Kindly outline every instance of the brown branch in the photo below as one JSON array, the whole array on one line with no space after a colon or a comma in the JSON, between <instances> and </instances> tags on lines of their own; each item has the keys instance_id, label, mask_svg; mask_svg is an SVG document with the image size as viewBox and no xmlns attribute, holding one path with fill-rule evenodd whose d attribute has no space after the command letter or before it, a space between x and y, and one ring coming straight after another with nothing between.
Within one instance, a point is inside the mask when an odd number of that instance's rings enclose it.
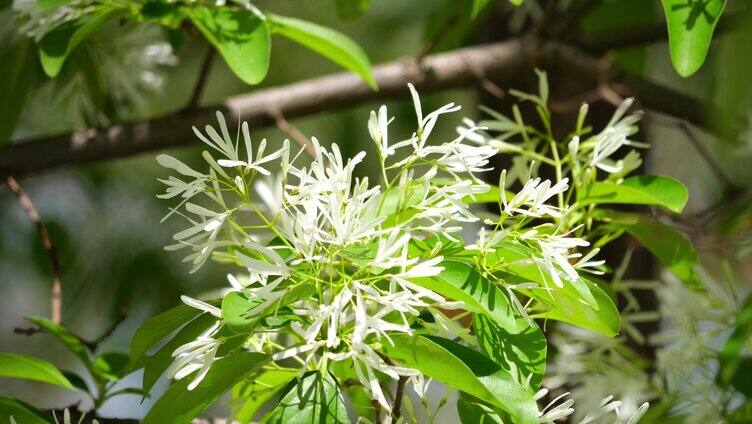
<instances>
[{"instance_id":1,"label":"brown branch","mask_svg":"<svg viewBox=\"0 0 752 424\"><path fill-rule=\"evenodd\" d=\"M393 401L391 413L394 420L396 422L398 421L401 415L402 400L403 400L405 388L409 377L404 376L400 376L398 380L394 399Z\"/></svg>"},{"instance_id":2,"label":"brown branch","mask_svg":"<svg viewBox=\"0 0 752 424\"><path fill-rule=\"evenodd\" d=\"M316 157L315 149L313 145L303 133L296 127L288 122L282 114L277 110L273 110L271 113L275 120L277 128L286 133L302 147L303 147L312 158Z\"/></svg>"},{"instance_id":3,"label":"brown branch","mask_svg":"<svg viewBox=\"0 0 752 424\"><path fill-rule=\"evenodd\" d=\"M604 80L629 87L629 95L635 95L645 108L682 119L700 127L709 129L722 138L731 139L739 130L747 127L749 122L734 113L728 113L717 107L642 79L621 74L599 59L570 46L554 43L535 48L532 39L515 39L503 42L460 49L451 52L427 56L417 65L414 59L394 61L374 67L374 76L379 86L379 91L373 91L353 73L340 73L273 88L256 90L251 93L229 98L221 105L190 110L142 122L118 124L102 129L18 141L0 150L0 176L28 174L67 164L76 164L120 158L140 153L197 143L191 129L192 124L198 127L213 123L216 109L224 112L233 126L241 117L255 128L277 125L277 120L268 112L276 110L287 119L342 109L370 102L407 97L406 83L412 82L424 93L479 84L489 75L496 83L510 84L529 72L531 68L543 64L547 67L566 66L571 73L598 81ZM722 117L727 123L715 126L714 117Z\"/></svg>"},{"instance_id":4,"label":"brown branch","mask_svg":"<svg viewBox=\"0 0 752 424\"><path fill-rule=\"evenodd\" d=\"M11 191L17 196L19 203L29 219L36 227L42 242L42 244L49 258L53 274L53 278L51 298L51 320L58 325L61 321L62 298L61 279L61 268L57 252L52 242L47 229L40 217L33 203L29 197L24 191L16 179L12 176L6 176L6 184Z\"/></svg>"}]
</instances>

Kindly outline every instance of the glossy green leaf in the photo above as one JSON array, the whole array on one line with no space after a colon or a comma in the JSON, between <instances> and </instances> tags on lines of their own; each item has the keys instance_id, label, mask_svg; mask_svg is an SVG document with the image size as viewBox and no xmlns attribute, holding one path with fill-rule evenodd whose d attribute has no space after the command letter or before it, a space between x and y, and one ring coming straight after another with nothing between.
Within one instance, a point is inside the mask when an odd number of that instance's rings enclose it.
<instances>
[{"instance_id":1,"label":"glossy green leaf","mask_svg":"<svg viewBox=\"0 0 752 424\"><path fill-rule=\"evenodd\" d=\"M106 6L73 20L65 22L43 36L39 44L39 54L43 70L51 78L58 75L68 55L83 41L95 31L102 27L106 22L121 13L122 9Z\"/></svg>"},{"instance_id":2,"label":"glossy green leaf","mask_svg":"<svg viewBox=\"0 0 752 424\"><path fill-rule=\"evenodd\" d=\"M334 0L339 18L346 20L351 20L359 18L361 16L370 8L371 0Z\"/></svg>"},{"instance_id":3,"label":"glossy green leaf","mask_svg":"<svg viewBox=\"0 0 752 424\"><path fill-rule=\"evenodd\" d=\"M509 0L510 3L516 6L517 6L521 5L524 1L525 0Z\"/></svg>"},{"instance_id":4,"label":"glossy green leaf","mask_svg":"<svg viewBox=\"0 0 752 424\"><path fill-rule=\"evenodd\" d=\"M673 66L681 77L688 77L695 73L702 65L705 60L711 41L713 32L726 4L726 0L662 0L668 29L670 56Z\"/></svg>"},{"instance_id":5,"label":"glossy green leaf","mask_svg":"<svg viewBox=\"0 0 752 424\"><path fill-rule=\"evenodd\" d=\"M49 424L53 423L53 419L30 405L18 400L5 397L0 397L0 422L5 423L10 423L11 416L15 420L17 424Z\"/></svg>"},{"instance_id":6,"label":"glossy green leaf","mask_svg":"<svg viewBox=\"0 0 752 424\"><path fill-rule=\"evenodd\" d=\"M734 331L724 345L719 355L719 361L720 365L718 373L718 381L722 384L732 386L742 393L748 398L752 398L752 357L749 352L752 339L752 297L749 297L742 307L736 319Z\"/></svg>"},{"instance_id":7,"label":"glossy green leaf","mask_svg":"<svg viewBox=\"0 0 752 424\"><path fill-rule=\"evenodd\" d=\"M479 337L479 341L489 357L495 360L517 378L517 382L523 382L532 374L532 386L537 389L545 370L546 342L544 335L535 323L531 326L517 312L510 304L506 295L468 264L447 261L442 263L443 270L438 276L415 279L412 282L454 300L462 301L467 311L483 315L476 318L476 333Z\"/></svg>"},{"instance_id":8,"label":"glossy green leaf","mask_svg":"<svg viewBox=\"0 0 752 424\"><path fill-rule=\"evenodd\" d=\"M73 353L77 357L96 380L100 381L113 380L113 376L108 374L94 362L89 351L80 338L64 326L55 323L47 319L38 317L26 317L27 320L55 337Z\"/></svg>"},{"instance_id":9,"label":"glossy green leaf","mask_svg":"<svg viewBox=\"0 0 752 424\"><path fill-rule=\"evenodd\" d=\"M11 44L9 49L0 55L0 78L0 93L4 93L0 98L0 145L10 140L17 125L21 113L38 74L38 66L36 62L35 48L32 40L25 37Z\"/></svg>"},{"instance_id":10,"label":"glossy green leaf","mask_svg":"<svg viewBox=\"0 0 752 424\"><path fill-rule=\"evenodd\" d=\"M256 326L261 316L261 312L251 315L248 312L265 301L259 298L253 300L249 299L247 294L236 292L231 292L226 295L222 302L222 316L227 326L233 331L239 334L248 333L252 331Z\"/></svg>"},{"instance_id":11,"label":"glossy green leaf","mask_svg":"<svg viewBox=\"0 0 752 424\"><path fill-rule=\"evenodd\" d=\"M142 424L162 424L166 423L179 424L189 424L199 414L226 392L250 374L256 371L269 362L270 357L264 354L241 351L219 359L212 366L202 381L192 391L187 388L191 381L190 376L174 383L167 390L155 403L142 421Z\"/></svg>"},{"instance_id":12,"label":"glossy green leaf","mask_svg":"<svg viewBox=\"0 0 752 424\"><path fill-rule=\"evenodd\" d=\"M143 364L143 360L147 352L171 333L201 314L201 311L186 305L181 305L161 313L151 318L139 327L131 338L130 353L132 369L140 368ZM215 300L214 305L218 304Z\"/></svg>"},{"instance_id":13,"label":"glossy green leaf","mask_svg":"<svg viewBox=\"0 0 752 424\"><path fill-rule=\"evenodd\" d=\"M247 10L224 7L192 7L186 9L186 14L190 17L191 21L211 44L217 49L233 72L243 81L248 84L257 84L263 80L268 72L271 47L270 33L266 23L253 13Z\"/></svg>"},{"instance_id":14,"label":"glossy green leaf","mask_svg":"<svg viewBox=\"0 0 752 424\"><path fill-rule=\"evenodd\" d=\"M171 355L176 349L184 344L194 340L203 332L211 326L216 320L214 316L207 314L202 314L189 322L177 332L173 338L163 346L155 353L144 360L144 371L142 385L142 389L144 393L149 393L157 381L172 363L174 359Z\"/></svg>"},{"instance_id":15,"label":"glossy green leaf","mask_svg":"<svg viewBox=\"0 0 752 424\"><path fill-rule=\"evenodd\" d=\"M343 424L350 423L339 386L332 376L327 372L312 371L305 374L284 394L275 408L270 414L267 423L272 424L306 424L310 423L327 424Z\"/></svg>"},{"instance_id":16,"label":"glossy green leaf","mask_svg":"<svg viewBox=\"0 0 752 424\"><path fill-rule=\"evenodd\" d=\"M647 216L639 215L619 214L626 219L623 225L627 233L633 236L646 248L652 253L677 277L690 287L697 288L702 287L698 281L697 269L699 265L697 253L691 243L687 238L672 227Z\"/></svg>"},{"instance_id":17,"label":"glossy green leaf","mask_svg":"<svg viewBox=\"0 0 752 424\"><path fill-rule=\"evenodd\" d=\"M537 316L562 321L609 336L615 336L621 328L620 316L612 299L601 289L595 284L583 278L573 282L564 282L563 287L557 287L546 274L539 269L531 260L533 253L522 245L507 243L497 250L498 260L506 264L508 273L505 278L509 284L514 284L528 282L534 282L538 284L538 288L519 291L533 298L546 308Z\"/></svg>"},{"instance_id":18,"label":"glossy green leaf","mask_svg":"<svg viewBox=\"0 0 752 424\"><path fill-rule=\"evenodd\" d=\"M398 334L392 336L394 345L384 341L382 351L389 357L396 362L418 370L425 375L505 410L514 417L516 423L527 424L538 424L538 409L532 393L528 392L516 379L492 360L479 353L450 340L426 335L413 336Z\"/></svg>"},{"instance_id":19,"label":"glossy green leaf","mask_svg":"<svg viewBox=\"0 0 752 424\"><path fill-rule=\"evenodd\" d=\"M611 182L595 182L579 201L582 205L593 204L604 204L608 203L619 204L633 204L662 206L673 212L680 213L688 201L688 192L685 186L677 180L666 176L640 175L624 179L622 183L618 184Z\"/></svg>"},{"instance_id":20,"label":"glossy green leaf","mask_svg":"<svg viewBox=\"0 0 752 424\"><path fill-rule=\"evenodd\" d=\"M296 377L302 373L297 369L280 368L267 370L258 375L252 376L241 382L233 388L233 404L242 402L235 412L235 420L242 424L250 423L264 404L292 381Z\"/></svg>"},{"instance_id":21,"label":"glossy green leaf","mask_svg":"<svg viewBox=\"0 0 752 424\"><path fill-rule=\"evenodd\" d=\"M0 353L0 377L5 377L37 381L70 389L74 389L74 387L68 379L50 362L34 357L20 354Z\"/></svg>"},{"instance_id":22,"label":"glossy green leaf","mask_svg":"<svg viewBox=\"0 0 752 424\"><path fill-rule=\"evenodd\" d=\"M270 14L267 17L273 33L279 34L315 51L325 57L360 76L372 89L376 90L377 86L373 76L371 64L366 54L360 46L350 38L338 31L299 19Z\"/></svg>"},{"instance_id":23,"label":"glossy green leaf","mask_svg":"<svg viewBox=\"0 0 752 424\"><path fill-rule=\"evenodd\" d=\"M457 404L457 410L461 424L504 424L502 420L497 413L487 406L478 403L466 401L465 399L459 398Z\"/></svg>"}]
</instances>

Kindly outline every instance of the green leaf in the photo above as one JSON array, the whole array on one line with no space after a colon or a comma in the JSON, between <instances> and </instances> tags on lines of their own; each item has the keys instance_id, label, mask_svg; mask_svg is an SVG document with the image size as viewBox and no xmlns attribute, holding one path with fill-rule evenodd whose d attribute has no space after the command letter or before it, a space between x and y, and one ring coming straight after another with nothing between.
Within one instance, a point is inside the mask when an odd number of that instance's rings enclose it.
<instances>
[{"instance_id":1,"label":"green leaf","mask_svg":"<svg viewBox=\"0 0 752 424\"><path fill-rule=\"evenodd\" d=\"M538 283L538 288L522 290L517 290L540 302L540 304L548 309L537 316L562 321L609 336L615 336L620 330L620 316L612 299L601 289L595 284L583 278L573 282L564 282L563 287L558 287L529 259L534 255L530 250L519 244L506 243L496 251L497 260L503 261L507 266L507 273L504 279L510 284L529 282Z\"/></svg>"},{"instance_id":2,"label":"green leaf","mask_svg":"<svg viewBox=\"0 0 752 424\"><path fill-rule=\"evenodd\" d=\"M339 18L345 20L353 20L358 18L361 16L370 8L371 0L334 0Z\"/></svg>"},{"instance_id":3,"label":"green leaf","mask_svg":"<svg viewBox=\"0 0 752 424\"><path fill-rule=\"evenodd\" d=\"M732 386L742 393L748 398L752 398L752 357L749 353L750 343L752 339L752 295L746 301L736 319L734 331L724 345L719 355L719 361L720 365L717 378L721 384Z\"/></svg>"},{"instance_id":4,"label":"green leaf","mask_svg":"<svg viewBox=\"0 0 752 424\"><path fill-rule=\"evenodd\" d=\"M457 404L457 409L460 421L461 424L504 424L502 420L497 413L487 406L477 403L467 401L459 397Z\"/></svg>"},{"instance_id":5,"label":"green leaf","mask_svg":"<svg viewBox=\"0 0 752 424\"><path fill-rule=\"evenodd\" d=\"M517 6L521 5L524 1L525 0L509 0L510 3L516 6Z\"/></svg>"},{"instance_id":6,"label":"green leaf","mask_svg":"<svg viewBox=\"0 0 752 424\"><path fill-rule=\"evenodd\" d=\"M472 4L471 17L473 19L477 17L480 12L490 1L491 0L472 0Z\"/></svg>"},{"instance_id":7,"label":"green leaf","mask_svg":"<svg viewBox=\"0 0 752 424\"><path fill-rule=\"evenodd\" d=\"M76 388L84 392L89 392L89 388L87 383L81 376L74 372L65 370L67 371L62 371L63 376Z\"/></svg>"},{"instance_id":8,"label":"green leaf","mask_svg":"<svg viewBox=\"0 0 752 424\"><path fill-rule=\"evenodd\" d=\"M515 418L514 422L524 424L538 424L538 409L532 394L516 381L516 379L492 360L479 353L450 340L426 335L412 336L401 334L392 335L394 345L384 341L382 351L394 361L415 369L430 377L500 408L508 412Z\"/></svg>"},{"instance_id":9,"label":"green leaf","mask_svg":"<svg viewBox=\"0 0 752 424\"><path fill-rule=\"evenodd\" d=\"M438 276L415 279L412 282L449 298L463 302L467 311L482 315L476 317L476 331L480 343L487 355L517 378L517 382L523 382L532 374L532 386L537 389L545 371L546 343L544 335L535 323L531 326L517 312L510 304L506 295L468 264L448 261L441 263L444 269Z\"/></svg>"},{"instance_id":10,"label":"green leaf","mask_svg":"<svg viewBox=\"0 0 752 424\"><path fill-rule=\"evenodd\" d=\"M593 204L604 204L608 203L619 204L634 204L663 206L673 212L680 213L688 201L688 192L685 186L677 180L666 176L640 175L625 179L622 183L618 184L611 182L595 182L579 201L582 205Z\"/></svg>"},{"instance_id":11,"label":"green leaf","mask_svg":"<svg viewBox=\"0 0 752 424\"><path fill-rule=\"evenodd\" d=\"M270 414L269 419L264 422L271 424L306 424L310 423L329 424L343 424L350 423L339 386L332 376L327 372L312 371L303 375L294 386L290 387L280 400L278 404Z\"/></svg>"},{"instance_id":12,"label":"green leaf","mask_svg":"<svg viewBox=\"0 0 752 424\"><path fill-rule=\"evenodd\" d=\"M31 380L55 385L69 389L74 389L74 387L68 379L51 363L47 361L27 355L6 353L0 353L0 377L6 377Z\"/></svg>"},{"instance_id":13,"label":"green leaf","mask_svg":"<svg viewBox=\"0 0 752 424\"><path fill-rule=\"evenodd\" d=\"M233 403L240 401L242 402L235 412L235 419L241 424L246 424L251 422L261 407L270 399L302 372L297 369L290 369L282 368L280 369L269 369L256 376L252 376L241 382L233 388Z\"/></svg>"},{"instance_id":14,"label":"green leaf","mask_svg":"<svg viewBox=\"0 0 752 424\"><path fill-rule=\"evenodd\" d=\"M247 376L269 362L270 357L264 354L241 351L217 360L212 366L202 381L192 391L187 388L191 380L190 376L174 383L167 390L156 402L143 420L141 424L162 424L166 423L179 424L189 424L199 414L226 392Z\"/></svg>"},{"instance_id":15,"label":"green leaf","mask_svg":"<svg viewBox=\"0 0 752 424\"><path fill-rule=\"evenodd\" d=\"M212 45L216 47L232 71L243 81L248 84L257 84L262 81L268 72L271 47L270 33L266 23L253 13L244 9L236 9L224 7L192 7L185 9L192 22Z\"/></svg>"},{"instance_id":16,"label":"green leaf","mask_svg":"<svg viewBox=\"0 0 752 424\"><path fill-rule=\"evenodd\" d=\"M111 380L119 380L130 372L130 359L128 354L123 352L108 352L98 356L95 360L95 364L101 371L109 376Z\"/></svg>"},{"instance_id":17,"label":"green leaf","mask_svg":"<svg viewBox=\"0 0 752 424\"><path fill-rule=\"evenodd\" d=\"M207 314L202 314L191 321L181 328L174 337L157 351L154 355L150 356L144 360L144 371L142 385L142 389L144 393L149 393L159 378L167 369L174 359L171 354L179 347L191 341L195 340L198 336L212 325L217 320L214 316Z\"/></svg>"},{"instance_id":18,"label":"green leaf","mask_svg":"<svg viewBox=\"0 0 752 424\"><path fill-rule=\"evenodd\" d=\"M646 248L658 258L669 270L688 286L697 289L702 288L696 271L699 266L697 253L688 239L672 227L644 215L626 214L618 214L626 220L622 223L627 233L634 237Z\"/></svg>"},{"instance_id":19,"label":"green leaf","mask_svg":"<svg viewBox=\"0 0 752 424\"><path fill-rule=\"evenodd\" d=\"M0 93L4 93L0 98L0 144L9 141L17 125L21 113L38 74L38 67L36 62L34 45L31 39L25 37L16 42L0 56L0 63L4 63L0 68Z\"/></svg>"},{"instance_id":20,"label":"green leaf","mask_svg":"<svg viewBox=\"0 0 752 424\"><path fill-rule=\"evenodd\" d=\"M260 312L253 315L249 315L249 310L263 303L264 299L257 298L252 300L248 298L248 295L240 292L231 292L226 295L222 302L222 317L229 328L234 332L240 334L249 333L253 331L262 315Z\"/></svg>"},{"instance_id":21,"label":"green leaf","mask_svg":"<svg viewBox=\"0 0 752 424\"><path fill-rule=\"evenodd\" d=\"M350 38L338 31L309 22L293 18L270 14L266 16L273 33L282 35L316 52L360 76L372 89L376 90L377 86L373 76L370 62L366 54L360 46Z\"/></svg>"},{"instance_id":22,"label":"green leaf","mask_svg":"<svg viewBox=\"0 0 752 424\"><path fill-rule=\"evenodd\" d=\"M53 422L51 418L47 416L35 408L21 401L5 397L0 397L0 422L5 423L10 423L11 416L19 424L49 424Z\"/></svg>"},{"instance_id":23,"label":"green leaf","mask_svg":"<svg viewBox=\"0 0 752 424\"><path fill-rule=\"evenodd\" d=\"M43 36L39 44L40 62L45 73L52 78L58 75L68 55L84 40L108 21L121 13L122 9L107 6L103 6L95 11L84 15L74 20L65 22Z\"/></svg>"},{"instance_id":24,"label":"green leaf","mask_svg":"<svg viewBox=\"0 0 752 424\"><path fill-rule=\"evenodd\" d=\"M680 0L662 0L668 28L670 54L672 63L678 74L684 77L689 77L699 69L705 60L711 41L713 32L726 4L726 0L704 0L700 1Z\"/></svg>"},{"instance_id":25,"label":"green leaf","mask_svg":"<svg viewBox=\"0 0 752 424\"><path fill-rule=\"evenodd\" d=\"M27 320L55 337L71 351L83 364L95 380L101 381L114 380L113 376L108 374L93 361L89 351L80 338L64 326L55 323L47 319L39 317L26 317Z\"/></svg>"},{"instance_id":26,"label":"green leaf","mask_svg":"<svg viewBox=\"0 0 752 424\"><path fill-rule=\"evenodd\" d=\"M157 315L148 320L138 328L132 337L130 348L131 368L136 369L143 366L143 361L147 352L158 343L170 334L197 316L202 312L186 305L180 305ZM218 304L215 300L214 305Z\"/></svg>"}]
</instances>

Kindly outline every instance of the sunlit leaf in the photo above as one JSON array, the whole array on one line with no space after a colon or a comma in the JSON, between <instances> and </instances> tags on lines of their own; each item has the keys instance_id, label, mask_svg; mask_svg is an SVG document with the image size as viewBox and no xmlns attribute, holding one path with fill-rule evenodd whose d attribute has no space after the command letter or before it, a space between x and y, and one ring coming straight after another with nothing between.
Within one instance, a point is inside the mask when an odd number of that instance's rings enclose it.
<instances>
[{"instance_id":1,"label":"sunlit leaf","mask_svg":"<svg viewBox=\"0 0 752 424\"><path fill-rule=\"evenodd\" d=\"M541 331L535 323L529 324L511 305L506 295L469 265L458 262L447 261L442 263L443 270L438 276L414 279L413 282L451 299L463 302L467 311L483 315L475 318L476 330L480 344L491 358L495 360L521 383L532 375L532 386L537 388L545 371L546 341Z\"/></svg>"},{"instance_id":2,"label":"sunlit leaf","mask_svg":"<svg viewBox=\"0 0 752 424\"><path fill-rule=\"evenodd\" d=\"M299 19L269 14L268 19L272 32L286 37L313 50L343 67L355 73L365 80L372 89L378 89L372 73L371 64L366 54L361 47L350 38L338 31Z\"/></svg>"},{"instance_id":3,"label":"sunlit leaf","mask_svg":"<svg viewBox=\"0 0 752 424\"><path fill-rule=\"evenodd\" d=\"M278 368L280 369L269 369L258 375L252 376L241 382L233 388L233 404L241 402L237 408L235 414L235 419L241 424L246 424L252 421L254 417L262 406L270 399L274 396L296 377L302 373L297 369Z\"/></svg>"},{"instance_id":4,"label":"sunlit leaf","mask_svg":"<svg viewBox=\"0 0 752 424\"><path fill-rule=\"evenodd\" d=\"M5 377L37 381L70 389L74 388L70 381L50 362L34 357L20 354L0 353L0 377Z\"/></svg>"},{"instance_id":5,"label":"sunlit leaf","mask_svg":"<svg viewBox=\"0 0 752 424\"><path fill-rule=\"evenodd\" d=\"M155 403L142 421L142 424L162 424L166 423L179 424L189 424L199 414L240 381L269 362L270 357L261 353L238 352L215 361L203 379L192 391L187 388L191 380L190 376L174 383L167 390Z\"/></svg>"},{"instance_id":6,"label":"sunlit leaf","mask_svg":"<svg viewBox=\"0 0 752 424\"><path fill-rule=\"evenodd\" d=\"M442 382L449 386L476 397L508 412L515 418L515 422L525 424L538 424L538 409L532 393L528 392L516 379L492 360L479 353L450 340L427 335L411 336L404 334L397 334L392 336L394 344L384 342L381 350L396 362L418 370L427 376Z\"/></svg>"},{"instance_id":7,"label":"sunlit leaf","mask_svg":"<svg viewBox=\"0 0 752 424\"><path fill-rule=\"evenodd\" d=\"M272 424L305 424L309 423L332 424L344 424L350 422L338 384L328 372L311 371L307 373L300 378L295 385L291 385L288 391L284 394L275 408L265 422Z\"/></svg>"},{"instance_id":8,"label":"sunlit leaf","mask_svg":"<svg viewBox=\"0 0 752 424\"><path fill-rule=\"evenodd\" d=\"M687 77L695 73L702 65L705 60L716 24L720 18L727 0L662 0L668 28L670 54L672 63L679 75Z\"/></svg>"},{"instance_id":9,"label":"sunlit leaf","mask_svg":"<svg viewBox=\"0 0 752 424\"><path fill-rule=\"evenodd\" d=\"M192 22L212 45L217 48L229 67L240 79L248 84L257 84L262 81L268 72L271 47L269 30L265 22L248 10L223 7L192 7L185 9Z\"/></svg>"},{"instance_id":10,"label":"sunlit leaf","mask_svg":"<svg viewBox=\"0 0 752 424\"><path fill-rule=\"evenodd\" d=\"M677 180L666 176L640 175L627 178L619 184L611 182L596 182L584 193L579 201L582 205L611 203L618 204L633 204L662 206L673 212L680 213L683 209L688 199L688 192L685 186Z\"/></svg>"},{"instance_id":11,"label":"sunlit leaf","mask_svg":"<svg viewBox=\"0 0 752 424\"><path fill-rule=\"evenodd\" d=\"M488 406L473 402L466 401L465 399L459 398L457 402L457 409L460 421L461 424L476 424L480 423L489 424L504 424L501 418L490 408Z\"/></svg>"}]
</instances>

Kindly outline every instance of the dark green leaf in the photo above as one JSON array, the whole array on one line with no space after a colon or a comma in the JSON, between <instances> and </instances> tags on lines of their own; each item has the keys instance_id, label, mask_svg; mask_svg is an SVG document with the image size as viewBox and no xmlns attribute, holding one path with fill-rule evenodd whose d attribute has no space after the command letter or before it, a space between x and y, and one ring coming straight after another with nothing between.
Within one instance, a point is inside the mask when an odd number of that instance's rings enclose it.
<instances>
[{"instance_id":1,"label":"dark green leaf","mask_svg":"<svg viewBox=\"0 0 752 424\"><path fill-rule=\"evenodd\" d=\"M426 335L414 336L399 334L392 336L394 346L385 341L381 350L394 361L418 370L427 376L442 382L449 386L476 397L483 401L496 406L508 412L515 418L517 423L538 424L538 409L532 394L517 382L515 378L493 361L480 353L446 339Z\"/></svg>"},{"instance_id":2,"label":"dark green leaf","mask_svg":"<svg viewBox=\"0 0 752 424\"><path fill-rule=\"evenodd\" d=\"M171 355L176 349L184 344L194 340L214 323L216 319L214 316L207 314L202 314L191 321L178 331L176 335L153 355L145 359L142 389L144 393L149 393L159 378L167 369L174 359Z\"/></svg>"},{"instance_id":3,"label":"dark green leaf","mask_svg":"<svg viewBox=\"0 0 752 424\"><path fill-rule=\"evenodd\" d=\"M679 75L687 77L695 73L701 66L705 60L715 27L725 7L726 0L662 0L668 28L670 54L672 63Z\"/></svg>"},{"instance_id":4,"label":"dark green leaf","mask_svg":"<svg viewBox=\"0 0 752 424\"><path fill-rule=\"evenodd\" d=\"M132 337L130 349L131 365L132 369L140 368L143 364L143 360L147 352L158 343L170 334L200 314L202 312L186 305L180 305L151 318L138 328Z\"/></svg>"},{"instance_id":5,"label":"dark green leaf","mask_svg":"<svg viewBox=\"0 0 752 424\"><path fill-rule=\"evenodd\" d=\"M690 287L697 288L701 287L698 281L697 269L699 265L696 251L688 239L672 227L644 215L619 214L624 220L623 224L626 232L633 236L646 248L652 253L677 277Z\"/></svg>"},{"instance_id":6,"label":"dark green leaf","mask_svg":"<svg viewBox=\"0 0 752 424\"><path fill-rule=\"evenodd\" d=\"M259 410L263 405L297 376L302 372L296 369L282 369L269 369L256 376L252 376L241 382L233 388L233 403L240 401L242 402L235 412L235 419L241 424L246 424L252 421Z\"/></svg>"},{"instance_id":7,"label":"dark green leaf","mask_svg":"<svg viewBox=\"0 0 752 424\"><path fill-rule=\"evenodd\" d=\"M327 424L341 424L350 423L339 387L337 383L328 372L311 371L305 374L283 395L275 409L271 412L267 424L306 424L310 423Z\"/></svg>"},{"instance_id":8,"label":"dark green leaf","mask_svg":"<svg viewBox=\"0 0 752 424\"><path fill-rule=\"evenodd\" d=\"M501 418L490 407L477 403L469 402L459 397L457 404L458 413L461 424L504 424Z\"/></svg>"},{"instance_id":9,"label":"dark green leaf","mask_svg":"<svg viewBox=\"0 0 752 424\"><path fill-rule=\"evenodd\" d=\"M611 182L595 182L579 201L582 205L607 203L653 205L662 206L679 214L683 209L688 199L688 192L685 186L677 180L666 176L640 175L625 179L622 183L618 184Z\"/></svg>"},{"instance_id":10,"label":"dark green leaf","mask_svg":"<svg viewBox=\"0 0 752 424\"><path fill-rule=\"evenodd\" d=\"M752 398L752 357L749 352L752 345L752 297L748 297L736 319L734 331L725 344L719 355L720 367L718 373L718 381L725 385L731 385L746 396L748 398Z\"/></svg>"},{"instance_id":11,"label":"dark green leaf","mask_svg":"<svg viewBox=\"0 0 752 424\"><path fill-rule=\"evenodd\" d=\"M223 7L193 7L185 10L193 23L210 43L216 47L232 71L243 81L249 84L257 84L262 81L268 72L271 46L269 30L265 22L248 10Z\"/></svg>"},{"instance_id":12,"label":"dark green leaf","mask_svg":"<svg viewBox=\"0 0 752 424\"><path fill-rule=\"evenodd\" d=\"M371 0L334 0L336 7L338 16L344 20L351 20L356 19L363 15L370 7Z\"/></svg>"},{"instance_id":13,"label":"dark green leaf","mask_svg":"<svg viewBox=\"0 0 752 424\"><path fill-rule=\"evenodd\" d=\"M128 374L130 370L130 359L128 354L123 352L108 352L98 356L95 360L95 365L104 373L110 376L110 380L118 380Z\"/></svg>"},{"instance_id":14,"label":"dark green leaf","mask_svg":"<svg viewBox=\"0 0 752 424\"><path fill-rule=\"evenodd\" d=\"M32 40L25 38L15 41L12 46L0 56L0 79L0 93L4 93L0 98L0 145L10 140L17 125L19 118L32 87L37 79L38 69L34 53L35 49Z\"/></svg>"},{"instance_id":15,"label":"dark green leaf","mask_svg":"<svg viewBox=\"0 0 752 424\"><path fill-rule=\"evenodd\" d=\"M85 380L78 374L71 371L62 371L62 373L67 380L76 388L84 392L89 392L89 387Z\"/></svg>"},{"instance_id":16,"label":"dark green leaf","mask_svg":"<svg viewBox=\"0 0 752 424\"><path fill-rule=\"evenodd\" d=\"M203 380L192 391L187 388L191 380L190 376L173 384L156 402L143 420L141 424L162 424L166 423L179 424L189 424L199 414L226 392L247 376L259 369L270 360L269 356L260 353L238 352L218 360L213 364Z\"/></svg>"},{"instance_id":17,"label":"dark green leaf","mask_svg":"<svg viewBox=\"0 0 752 424\"><path fill-rule=\"evenodd\" d=\"M118 15L123 10L108 6L104 6L93 12L84 15L74 20L65 22L46 34L41 40L39 44L39 50L41 63L45 72L49 77L53 77L57 76L61 69L66 58L78 45L110 19Z\"/></svg>"},{"instance_id":18,"label":"dark green leaf","mask_svg":"<svg viewBox=\"0 0 752 424\"><path fill-rule=\"evenodd\" d=\"M26 355L6 353L0 353L0 377L7 377L19 379L24 379L42 382L70 389L74 388L70 381L51 363L41 359Z\"/></svg>"},{"instance_id":19,"label":"dark green leaf","mask_svg":"<svg viewBox=\"0 0 752 424\"><path fill-rule=\"evenodd\" d=\"M355 73L365 80L372 89L376 90L377 86L372 74L371 64L366 54L360 46L347 36L335 30L309 22L293 18L269 14L268 19L272 32L282 35L300 44L313 50L343 67Z\"/></svg>"},{"instance_id":20,"label":"dark green leaf","mask_svg":"<svg viewBox=\"0 0 752 424\"><path fill-rule=\"evenodd\" d=\"M546 339L535 323L531 325L522 318L510 304L505 294L469 265L463 263L447 261L442 263L444 270L437 276L412 280L414 283L427 288L446 297L463 302L466 310L478 314L475 321L480 344L488 356L507 369L520 382L524 382L532 374L532 386L537 389L544 373L546 353Z\"/></svg>"},{"instance_id":21,"label":"dark green leaf","mask_svg":"<svg viewBox=\"0 0 752 424\"><path fill-rule=\"evenodd\" d=\"M4 397L0 397L0 422L5 423L10 423L10 418L13 417L17 424L49 424L53 422L51 418L35 408L25 403L18 400Z\"/></svg>"}]
</instances>

